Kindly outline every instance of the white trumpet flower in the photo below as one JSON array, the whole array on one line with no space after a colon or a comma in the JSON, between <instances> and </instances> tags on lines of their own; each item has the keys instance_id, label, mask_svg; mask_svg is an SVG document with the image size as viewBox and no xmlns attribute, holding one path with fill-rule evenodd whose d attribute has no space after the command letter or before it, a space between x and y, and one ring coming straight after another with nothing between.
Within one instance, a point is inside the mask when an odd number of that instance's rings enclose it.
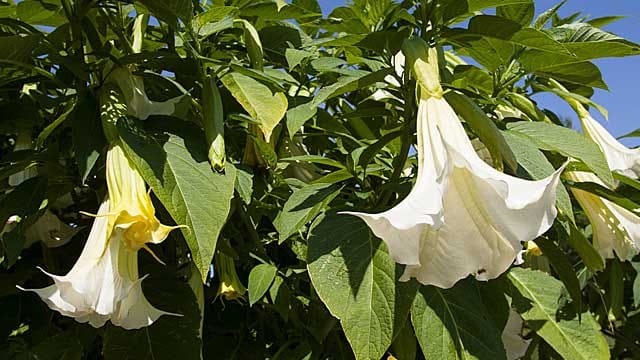
<instances>
[{"instance_id":1,"label":"white trumpet flower","mask_svg":"<svg viewBox=\"0 0 640 360\"><path fill-rule=\"evenodd\" d=\"M640 178L640 149L629 149L622 144L609 133L602 125L597 122L581 104L574 104L574 108L577 110L582 126L584 134L598 145L604 154L609 166L612 171L617 171L630 178Z\"/></svg>"},{"instance_id":2,"label":"white trumpet flower","mask_svg":"<svg viewBox=\"0 0 640 360\"><path fill-rule=\"evenodd\" d=\"M614 253L622 260L629 260L640 251L640 216L610 201L599 196L583 190L572 188L571 190L576 199L583 209L592 226L593 244L603 258L614 258ZM567 179L577 182L592 182L607 187L594 173L576 171L572 171L565 174Z\"/></svg>"},{"instance_id":3,"label":"white trumpet flower","mask_svg":"<svg viewBox=\"0 0 640 360\"><path fill-rule=\"evenodd\" d=\"M148 98L145 89L143 78L132 74L129 70L123 67L120 67L113 70L111 76L122 91L127 103L128 114L142 120L146 120L150 115L164 115L168 116L173 115L176 109L176 105L182 100L183 96L179 96L165 101L153 101Z\"/></svg>"},{"instance_id":4,"label":"white trumpet flower","mask_svg":"<svg viewBox=\"0 0 640 360\"><path fill-rule=\"evenodd\" d=\"M479 158L455 112L442 96L434 53L430 53L428 58L431 63L421 64L422 68L415 73L431 76L421 82L423 95L418 108L417 129L418 175L415 185L407 198L390 210L377 214L353 212L347 213L362 218L376 235L387 243L390 255L396 262L407 265L401 280L406 281L414 277L421 283L447 288L471 274L480 280L489 280L497 277L509 268L522 248L521 242L535 239L551 226L557 214L555 206L557 185L562 168L544 180L530 181L516 178L497 171Z\"/></svg>"},{"instance_id":5,"label":"white trumpet flower","mask_svg":"<svg viewBox=\"0 0 640 360\"><path fill-rule=\"evenodd\" d=\"M142 291L138 270L138 250L143 248L151 252L146 243L161 243L175 227L166 226L160 223L155 216L155 212L143 180L124 154L118 144L111 146L107 154L107 183L109 195L100 207L86 244L78 260L66 276L49 275L55 283L47 288L27 290L37 293L50 308L66 316L72 317L81 322L86 322L95 327L101 327L109 319L114 325L129 329L135 329L150 325L162 315L166 314L177 315L156 309L147 301Z\"/></svg>"}]
</instances>

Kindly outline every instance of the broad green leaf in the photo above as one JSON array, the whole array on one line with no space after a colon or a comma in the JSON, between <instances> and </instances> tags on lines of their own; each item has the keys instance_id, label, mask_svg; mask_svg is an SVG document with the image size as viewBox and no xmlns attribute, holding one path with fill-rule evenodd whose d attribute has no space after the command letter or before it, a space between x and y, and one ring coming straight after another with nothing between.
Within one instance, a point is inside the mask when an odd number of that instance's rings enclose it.
<instances>
[{"instance_id":1,"label":"broad green leaf","mask_svg":"<svg viewBox=\"0 0 640 360\"><path fill-rule=\"evenodd\" d=\"M484 66L490 71L494 71L500 67L509 64L516 51L516 46L509 42L488 38L478 38L466 42L465 47L461 47L458 51L461 55L466 55L470 56L479 63Z\"/></svg>"},{"instance_id":2,"label":"broad green leaf","mask_svg":"<svg viewBox=\"0 0 640 360\"><path fill-rule=\"evenodd\" d=\"M464 34L467 36L481 36L502 41L506 41L510 43L539 51L545 53L562 54L570 57L570 53L563 44L555 40L549 35L539 30L529 27L525 27L514 21L495 16L485 15L480 15L472 18L469 23L468 29Z\"/></svg>"},{"instance_id":3,"label":"broad green leaf","mask_svg":"<svg viewBox=\"0 0 640 360\"><path fill-rule=\"evenodd\" d=\"M230 208L230 201L233 196L237 169L227 162L224 173L214 173L208 161L204 138L201 133L185 128L183 137L173 134L163 134L155 138L141 136L120 125L120 134L126 153L178 225L186 225L188 229L181 229L189 247L195 264L200 272L201 278L205 281L220 232L227 219Z\"/></svg>"},{"instance_id":4,"label":"broad green leaf","mask_svg":"<svg viewBox=\"0 0 640 360\"><path fill-rule=\"evenodd\" d=\"M355 354L357 359L379 359L389 347L404 325L417 288L415 282L397 282L402 270L390 258L383 242L373 236L364 222L357 218L345 215L327 215L314 226L309 240L308 257L308 270L313 284L318 294L331 313L340 320L344 332Z\"/></svg>"},{"instance_id":5,"label":"broad green leaf","mask_svg":"<svg viewBox=\"0 0 640 360\"><path fill-rule=\"evenodd\" d=\"M516 22L524 26L529 26L533 20L535 11L533 2L528 4L522 4L508 5L500 6L496 8L496 15L500 17L508 19Z\"/></svg>"},{"instance_id":6,"label":"broad green leaf","mask_svg":"<svg viewBox=\"0 0 640 360\"><path fill-rule=\"evenodd\" d=\"M107 144L101 125L99 111L97 102L89 93L79 96L77 103L73 111L70 115L71 117L73 148L75 152L75 156L82 183L84 183L99 157Z\"/></svg>"},{"instance_id":7,"label":"broad green leaf","mask_svg":"<svg viewBox=\"0 0 640 360\"><path fill-rule=\"evenodd\" d=\"M263 66L263 59L264 55L259 35L257 31L253 25L249 22L243 19L237 19L233 22L237 22L244 30L244 39L247 50L250 60L252 68L262 70Z\"/></svg>"},{"instance_id":8,"label":"broad green leaf","mask_svg":"<svg viewBox=\"0 0 640 360\"><path fill-rule=\"evenodd\" d=\"M607 25L618 21L626 18L626 16L602 16L604 17L600 17L592 19L586 22L590 25L597 28L601 28Z\"/></svg>"},{"instance_id":9,"label":"broad green leaf","mask_svg":"<svg viewBox=\"0 0 640 360\"><path fill-rule=\"evenodd\" d=\"M574 131L565 127L539 122L516 122L508 125L508 129L515 132L527 138L539 148L543 150L555 151L567 157L578 159L586 165L602 180L609 185L613 185L613 178L605 158L600 149L594 142Z\"/></svg>"},{"instance_id":10,"label":"broad green leaf","mask_svg":"<svg viewBox=\"0 0 640 360\"><path fill-rule=\"evenodd\" d=\"M25 0L17 3L16 13L17 18L32 25L39 25L56 27L66 23L67 21L63 8L58 1L54 2L48 1Z\"/></svg>"},{"instance_id":11,"label":"broad green leaf","mask_svg":"<svg viewBox=\"0 0 640 360\"><path fill-rule=\"evenodd\" d=\"M432 286L422 286L413 304L411 311L411 317L415 332L426 359L458 360L473 359L507 359L501 338L501 332L494 323L488 309L484 306L477 286L471 278L458 282L452 289L442 289Z\"/></svg>"},{"instance_id":12,"label":"broad green leaf","mask_svg":"<svg viewBox=\"0 0 640 360\"><path fill-rule=\"evenodd\" d=\"M104 332L102 354L106 360L137 360L144 359L167 360L179 359L188 360L201 360L201 339L199 334L200 320L200 313L196 297L187 283L179 280L170 273L158 269L150 272L151 276L142 282L143 292L145 296L153 306L159 309L181 315L182 316L163 315L150 326L136 330L126 330L109 324Z\"/></svg>"},{"instance_id":13,"label":"broad green leaf","mask_svg":"<svg viewBox=\"0 0 640 360\"><path fill-rule=\"evenodd\" d=\"M313 53L308 51L295 49L291 48L285 49L285 55L289 69L291 70L302 63L302 61L313 56Z\"/></svg>"},{"instance_id":14,"label":"broad green leaf","mask_svg":"<svg viewBox=\"0 0 640 360\"><path fill-rule=\"evenodd\" d=\"M464 95L454 92L448 92L445 96L446 100L451 104L457 114L461 116L477 135L489 151L492 157L494 166L502 171L503 163L508 165L512 169L517 169L517 162L514 154L496 125L476 104Z\"/></svg>"},{"instance_id":15,"label":"broad green leaf","mask_svg":"<svg viewBox=\"0 0 640 360\"><path fill-rule=\"evenodd\" d=\"M520 4L529 4L533 3L533 0L445 0L443 5L444 9L444 20L454 19L466 14L470 14L489 8L500 6Z\"/></svg>"},{"instance_id":16,"label":"broad green leaf","mask_svg":"<svg viewBox=\"0 0 640 360\"><path fill-rule=\"evenodd\" d=\"M181 19L186 25L191 22L193 10L193 4L191 0L140 0L139 2L152 12L156 17L175 27Z\"/></svg>"},{"instance_id":17,"label":"broad green leaf","mask_svg":"<svg viewBox=\"0 0 640 360\"><path fill-rule=\"evenodd\" d=\"M395 339L391 347L391 351L396 358L399 359L415 360L416 359L418 344L411 322L407 321L398 335Z\"/></svg>"},{"instance_id":18,"label":"broad green leaf","mask_svg":"<svg viewBox=\"0 0 640 360\"><path fill-rule=\"evenodd\" d=\"M233 27L233 16L237 9L236 7L230 6L214 6L208 10L199 14L193 19L192 26L194 32L203 37L207 36L225 29Z\"/></svg>"},{"instance_id":19,"label":"broad green leaf","mask_svg":"<svg viewBox=\"0 0 640 360\"><path fill-rule=\"evenodd\" d=\"M591 62L588 61L557 65L551 65L545 66L541 64L534 64L536 63L527 61L526 65L527 69L537 75L551 78L579 85L590 87L596 87L604 89L608 89L608 88L602 77L602 74L597 66Z\"/></svg>"},{"instance_id":20,"label":"broad green leaf","mask_svg":"<svg viewBox=\"0 0 640 360\"><path fill-rule=\"evenodd\" d=\"M225 86L254 120L258 121L260 128L268 142L273 130L284 116L288 106L287 99L284 93L280 92L273 93L268 87L248 76L235 72L223 76L221 80Z\"/></svg>"},{"instance_id":21,"label":"broad green leaf","mask_svg":"<svg viewBox=\"0 0 640 360\"><path fill-rule=\"evenodd\" d=\"M556 351L566 360L590 360L609 359L609 350L606 340L600 332L600 327L589 312L583 313L579 320L577 315L560 312L558 302L563 287L561 282L547 274L540 271L518 268L514 268L509 272L508 277L514 287L512 294L514 307L521 315L529 327L545 340Z\"/></svg>"},{"instance_id":22,"label":"broad green leaf","mask_svg":"<svg viewBox=\"0 0 640 360\"><path fill-rule=\"evenodd\" d=\"M518 163L523 169L527 171L533 180L540 180L551 175L555 170L553 166L544 155L529 138L521 136L517 133L510 131L504 131L503 135L510 148L513 150ZM557 206L561 213L567 216L574 222L573 209L568 191L562 183L557 188Z\"/></svg>"},{"instance_id":23,"label":"broad green leaf","mask_svg":"<svg viewBox=\"0 0 640 360\"><path fill-rule=\"evenodd\" d=\"M326 209L329 204L340 192L340 188L327 184L310 184L293 192L285 204L283 209L278 215L273 223L279 234L279 243L283 242L288 238L295 233L304 225L315 218L319 214Z\"/></svg>"},{"instance_id":24,"label":"broad green leaf","mask_svg":"<svg viewBox=\"0 0 640 360\"><path fill-rule=\"evenodd\" d=\"M329 86L321 88L310 101L292 108L287 111L287 128L292 138L304 124L308 120L312 118L316 113L318 107L327 100L345 93L365 88L379 81L383 81L384 77L394 70L390 68L386 68L372 73L367 73L355 76L343 76L336 82Z\"/></svg>"},{"instance_id":25,"label":"broad green leaf","mask_svg":"<svg viewBox=\"0 0 640 360\"><path fill-rule=\"evenodd\" d=\"M249 303L251 306L261 299L269 289L275 277L277 271L276 267L270 264L259 264L252 269L249 275L248 281Z\"/></svg>"}]
</instances>

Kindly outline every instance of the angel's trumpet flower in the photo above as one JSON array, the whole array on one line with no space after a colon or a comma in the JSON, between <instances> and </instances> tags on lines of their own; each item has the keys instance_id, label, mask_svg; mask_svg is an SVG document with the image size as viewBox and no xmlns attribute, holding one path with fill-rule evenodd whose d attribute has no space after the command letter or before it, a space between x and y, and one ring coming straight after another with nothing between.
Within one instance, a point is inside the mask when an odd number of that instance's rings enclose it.
<instances>
[{"instance_id":1,"label":"angel's trumpet flower","mask_svg":"<svg viewBox=\"0 0 640 360\"><path fill-rule=\"evenodd\" d=\"M141 76L133 75L126 67L119 67L114 69L110 77L120 88L127 102L127 107L129 115L133 116L139 119L144 120L153 115L164 115L169 116L175 113L177 104L182 100L183 96L179 96L165 101L153 101L149 99L146 93L143 79Z\"/></svg>"},{"instance_id":2,"label":"angel's trumpet flower","mask_svg":"<svg viewBox=\"0 0 640 360\"><path fill-rule=\"evenodd\" d=\"M613 258L615 253L621 260L629 260L640 251L640 216L610 201L599 196L583 190L572 188L571 190L576 199L583 209L592 226L593 245L603 258ZM572 171L565 174L567 179L577 182L592 182L607 187L594 173L576 171Z\"/></svg>"},{"instance_id":3,"label":"angel's trumpet flower","mask_svg":"<svg viewBox=\"0 0 640 360\"><path fill-rule=\"evenodd\" d=\"M508 319L502 334L502 340L508 360L514 360L524 357L532 340L526 340L523 336L523 328L524 322L521 316L510 308Z\"/></svg>"},{"instance_id":4,"label":"angel's trumpet flower","mask_svg":"<svg viewBox=\"0 0 640 360\"><path fill-rule=\"evenodd\" d=\"M557 214L555 206L557 185L562 168L543 180L529 181L506 175L494 169L478 157L458 117L444 98L440 84L435 50L423 51L414 56L415 48L406 47L410 56L416 59L413 68L421 87L422 94L418 108L417 129L418 176L414 187L406 199L390 210L379 214L349 213L363 219L377 236L386 241L391 256L396 262L407 265L401 280L415 278L422 283L448 288L472 273L478 280L489 280L497 277L509 268L522 248L521 242L535 239L551 226Z\"/></svg>"},{"instance_id":5,"label":"angel's trumpet flower","mask_svg":"<svg viewBox=\"0 0 640 360\"><path fill-rule=\"evenodd\" d=\"M143 278L139 278L137 252L128 248L122 238L122 232L118 231L109 236L110 202L107 198L101 205L85 246L77 262L65 277L46 273L54 280L54 284L45 288L26 290L37 293L51 309L82 323L88 323L96 328L103 326L108 319L115 325L128 329L135 329L150 325L162 315L169 313L156 309L144 297L141 286Z\"/></svg>"},{"instance_id":6,"label":"angel's trumpet flower","mask_svg":"<svg viewBox=\"0 0 640 360\"><path fill-rule=\"evenodd\" d=\"M240 298L245 294L247 290L241 282L237 274L233 258L221 252L215 256L215 261L220 281L220 285L217 294L224 297L227 300L236 300Z\"/></svg>"},{"instance_id":7,"label":"angel's trumpet flower","mask_svg":"<svg viewBox=\"0 0 640 360\"><path fill-rule=\"evenodd\" d=\"M138 250L143 248L157 258L148 247L148 243L160 243L167 237L170 231L176 228L161 224L155 216L155 211L143 179L131 162L125 155L117 135L114 122L125 114L126 109L115 90L104 91L102 98L103 124L107 137L111 144L107 152L106 171L108 194L107 200L102 203L82 253L76 263L67 275L59 276L48 274L54 280L54 284L46 288L29 290L35 292L53 309L80 322L87 322L95 327L101 327L108 319L115 325L128 329L135 329L150 325L162 315L168 313L154 308L147 300L142 291L138 270Z\"/></svg>"}]
</instances>

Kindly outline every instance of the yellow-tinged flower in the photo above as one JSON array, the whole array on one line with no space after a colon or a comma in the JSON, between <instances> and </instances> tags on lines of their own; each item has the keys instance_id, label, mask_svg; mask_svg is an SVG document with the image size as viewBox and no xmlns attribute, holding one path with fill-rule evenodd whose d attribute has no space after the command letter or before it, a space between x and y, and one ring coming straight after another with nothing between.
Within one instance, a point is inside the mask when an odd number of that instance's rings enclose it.
<instances>
[{"instance_id":1,"label":"yellow-tinged flower","mask_svg":"<svg viewBox=\"0 0 640 360\"><path fill-rule=\"evenodd\" d=\"M593 244L603 258L614 258L614 253L622 260L629 260L640 251L640 216L604 198L583 190L572 188L571 190L576 199L583 209L592 226ZM577 182L592 182L607 187L595 174L587 172L572 171L565 174L567 179Z\"/></svg>"},{"instance_id":2,"label":"yellow-tinged flower","mask_svg":"<svg viewBox=\"0 0 640 360\"><path fill-rule=\"evenodd\" d=\"M547 178L537 181L529 181L504 174L493 168L478 157L458 117L443 96L443 91L439 84L437 56L432 48L428 53L420 53L419 46L409 49L407 57L415 59L413 70L417 74L422 94L418 108L417 131L418 175L413 189L403 201L388 211L376 214L348 213L362 218L377 236L386 241L391 256L396 262L407 265L401 280L415 278L422 283L448 288L472 273L478 280L489 280L497 277L509 268L522 248L521 242L534 239L549 229L557 215L555 206L557 186L563 167Z\"/></svg>"},{"instance_id":3,"label":"yellow-tinged flower","mask_svg":"<svg viewBox=\"0 0 640 360\"><path fill-rule=\"evenodd\" d=\"M101 327L108 319L115 325L128 329L135 329L150 325L161 315L170 313L156 309L146 299L142 291L138 270L138 250L143 248L155 256L148 247L148 243L156 244L162 242L175 227L162 225L155 216L155 211L143 179L126 156L119 144L118 140L114 140L107 153L106 170L108 197L100 207L86 244L77 262L66 276L49 275L55 283L47 288L30 290L37 293L52 309L81 322L87 322L95 327Z\"/></svg>"},{"instance_id":4,"label":"yellow-tinged flower","mask_svg":"<svg viewBox=\"0 0 640 360\"><path fill-rule=\"evenodd\" d=\"M236 300L240 298L245 294L247 290L239 279L237 275L233 258L221 252L215 256L215 261L220 281L220 285L218 291L218 296L222 296L227 300Z\"/></svg>"},{"instance_id":5,"label":"yellow-tinged flower","mask_svg":"<svg viewBox=\"0 0 640 360\"><path fill-rule=\"evenodd\" d=\"M604 154L610 169L621 173L628 177L636 179L640 177L640 149L630 149L626 147L613 137L602 125L597 122L581 104L575 102L572 104L578 113L584 134L598 145Z\"/></svg>"},{"instance_id":6,"label":"yellow-tinged flower","mask_svg":"<svg viewBox=\"0 0 640 360\"><path fill-rule=\"evenodd\" d=\"M176 315L156 309L145 298L140 284L144 277L139 279L137 250L132 250L126 245L121 231L112 232L108 225L111 221L110 210L110 202L107 198L101 205L85 246L77 262L65 276L59 276L47 273L54 281L53 285L40 289L28 289L39 295L50 308L66 316L73 317L76 321L89 324L95 327L102 327L109 319L114 325L129 329L135 329L150 325L162 315L167 314Z\"/></svg>"}]
</instances>

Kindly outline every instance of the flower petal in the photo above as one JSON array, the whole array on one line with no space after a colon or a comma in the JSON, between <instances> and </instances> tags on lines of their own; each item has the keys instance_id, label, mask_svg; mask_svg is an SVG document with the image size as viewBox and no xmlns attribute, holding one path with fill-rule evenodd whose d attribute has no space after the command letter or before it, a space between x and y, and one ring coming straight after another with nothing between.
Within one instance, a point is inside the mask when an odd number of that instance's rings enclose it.
<instances>
[{"instance_id":1,"label":"flower petal","mask_svg":"<svg viewBox=\"0 0 640 360\"><path fill-rule=\"evenodd\" d=\"M591 193L578 189L571 189L576 199L582 207L592 226L593 238L593 243L600 255L606 258L614 258L614 253L622 260L630 260L640 252L640 217L628 210L608 200ZM573 171L566 175L568 179L578 182L592 182L604 185L597 176L591 173Z\"/></svg>"},{"instance_id":2,"label":"flower petal","mask_svg":"<svg viewBox=\"0 0 640 360\"><path fill-rule=\"evenodd\" d=\"M600 124L586 112L581 112L580 118L585 135L598 144L605 156L609 166L612 171L618 171L627 176L633 178L640 178L640 149L630 149L626 147L618 141Z\"/></svg>"}]
</instances>

